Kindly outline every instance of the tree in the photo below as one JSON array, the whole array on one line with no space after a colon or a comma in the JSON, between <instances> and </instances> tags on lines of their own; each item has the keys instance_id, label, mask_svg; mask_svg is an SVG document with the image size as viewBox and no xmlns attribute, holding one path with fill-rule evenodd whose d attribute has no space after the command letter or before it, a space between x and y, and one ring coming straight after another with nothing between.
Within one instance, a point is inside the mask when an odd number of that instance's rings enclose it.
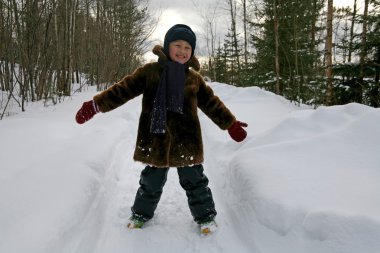
<instances>
[{"instance_id":1,"label":"tree","mask_svg":"<svg viewBox=\"0 0 380 253\"><path fill-rule=\"evenodd\" d=\"M25 105L28 101L45 100L51 100L54 104L72 94L73 83L80 81L80 73L86 76L91 84L112 83L141 64L142 54L148 37L154 29L148 9L146 0L44 0L30 0L26 1L8 0L0 0L0 23L2 28L0 32L0 71L1 75L0 82L1 89L8 93L8 101L4 106L0 103L0 108L4 114L10 99L13 99L20 104L21 110L25 110Z\"/></svg>"},{"instance_id":2,"label":"tree","mask_svg":"<svg viewBox=\"0 0 380 253\"><path fill-rule=\"evenodd\" d=\"M326 63L326 77L327 81L326 96L326 103L329 105L333 104L332 103L333 82L332 61L332 31L333 9L333 0L328 0L327 9L327 26L326 24L327 30L325 47Z\"/></svg>"},{"instance_id":3,"label":"tree","mask_svg":"<svg viewBox=\"0 0 380 253\"><path fill-rule=\"evenodd\" d=\"M348 62L351 62L352 60L353 45L354 37L354 30L356 18L357 12L357 2L358 1L354 0L354 2L352 14L351 24L350 33L349 41L348 58Z\"/></svg>"},{"instance_id":4,"label":"tree","mask_svg":"<svg viewBox=\"0 0 380 253\"><path fill-rule=\"evenodd\" d=\"M317 14L322 8L322 1L292 0L291 1L269 0L263 0L263 4L257 10L256 19L252 24L253 29L252 38L253 46L256 50L256 61L253 67L256 71L259 81L263 81L259 85L272 91L283 95L293 101L307 101L311 99L312 89L310 78L314 76L319 70L316 66L318 40L316 33L321 32L317 25Z\"/></svg>"},{"instance_id":5,"label":"tree","mask_svg":"<svg viewBox=\"0 0 380 253\"><path fill-rule=\"evenodd\" d=\"M361 67L361 75L368 76L368 69L374 70L370 72L373 78L368 78L368 82L366 94L364 102L369 105L377 108L380 107L380 81L379 83L380 75L380 0L374 0L370 2L366 0L365 4L371 4L371 10L365 8L363 18L363 27L362 44L365 39L365 47L361 48L365 50L361 55L364 59L360 62L364 61L366 66ZM366 35L364 35L364 24L368 28L366 31Z\"/></svg>"},{"instance_id":6,"label":"tree","mask_svg":"<svg viewBox=\"0 0 380 253\"><path fill-rule=\"evenodd\" d=\"M360 55L360 79L363 84L365 74L364 72L366 56L367 56L367 47L366 42L367 44L367 26L368 14L368 10L369 0L365 0L364 3L363 23L362 26L361 44Z\"/></svg>"},{"instance_id":7,"label":"tree","mask_svg":"<svg viewBox=\"0 0 380 253\"><path fill-rule=\"evenodd\" d=\"M273 8L274 12L274 27L275 45L275 61L276 79L276 94L278 94L279 95L281 91L280 84L280 74L279 55L279 34L278 30L279 26L278 20L277 5L278 5L277 0L274 0L274 4Z\"/></svg>"},{"instance_id":8,"label":"tree","mask_svg":"<svg viewBox=\"0 0 380 253\"><path fill-rule=\"evenodd\" d=\"M215 67L215 73L216 81L226 83L228 82L227 74L228 70L227 63L226 45L224 43L223 49L222 47L220 43L217 49L214 63Z\"/></svg>"},{"instance_id":9,"label":"tree","mask_svg":"<svg viewBox=\"0 0 380 253\"><path fill-rule=\"evenodd\" d=\"M248 65L248 29L248 24L247 9L247 5L246 0L242 0L243 14L243 18L244 36L244 61L245 65Z\"/></svg>"},{"instance_id":10,"label":"tree","mask_svg":"<svg viewBox=\"0 0 380 253\"><path fill-rule=\"evenodd\" d=\"M227 70L226 77L229 83L233 85L240 86L242 82L241 77L240 57L241 53L241 49L239 46L239 41L236 41L237 38L234 35L230 28L229 31L225 37L224 44L224 54L226 57Z\"/></svg>"},{"instance_id":11,"label":"tree","mask_svg":"<svg viewBox=\"0 0 380 253\"><path fill-rule=\"evenodd\" d=\"M239 42L236 23L237 21L236 17L237 13L236 1L234 0L227 0L228 5L230 14L231 21L230 32L227 36L231 38L230 42L232 46L232 51L234 52L230 55L235 58L234 63L236 63L238 73L241 69L240 62L240 55L238 52L240 51L239 46Z\"/></svg>"},{"instance_id":12,"label":"tree","mask_svg":"<svg viewBox=\"0 0 380 253\"><path fill-rule=\"evenodd\" d=\"M208 60L208 73L212 78L213 80L217 80L215 67L216 47L217 22L217 12L218 10L217 5L211 6L208 7L206 11L201 10L197 3L192 0L192 2L195 7L198 11L204 23L204 37L206 41L207 52ZM213 11L208 11L211 10Z\"/></svg>"}]
</instances>

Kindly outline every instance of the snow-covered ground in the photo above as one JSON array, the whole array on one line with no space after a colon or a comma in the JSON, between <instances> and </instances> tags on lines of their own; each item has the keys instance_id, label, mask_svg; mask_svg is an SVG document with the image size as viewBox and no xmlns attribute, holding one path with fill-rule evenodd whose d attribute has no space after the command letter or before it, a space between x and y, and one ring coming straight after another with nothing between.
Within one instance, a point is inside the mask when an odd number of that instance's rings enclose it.
<instances>
[{"instance_id":1,"label":"snow-covered ground","mask_svg":"<svg viewBox=\"0 0 380 253\"><path fill-rule=\"evenodd\" d=\"M77 125L74 120L75 114L83 102L92 98L94 90L74 95L70 100L53 107L44 108L38 104L30 105L27 111L0 121L0 253L49 253L72 252L83 253L154 252L159 253L176 252L303 253L360 253L380 253L380 110L357 104L319 108L315 110L305 107L299 108L280 97L256 88L238 88L212 82L213 89L240 120L249 123L247 139L242 144L232 141L226 131L222 131L200 112L205 148L205 172L209 178L217 208L219 229L213 236L201 237L188 209L185 193L180 186L175 168L171 171L155 216L144 229L129 231L125 226L138 185L139 177L143 165L132 161L141 101L140 97L109 113L99 115L84 125Z\"/></svg>"}]
</instances>

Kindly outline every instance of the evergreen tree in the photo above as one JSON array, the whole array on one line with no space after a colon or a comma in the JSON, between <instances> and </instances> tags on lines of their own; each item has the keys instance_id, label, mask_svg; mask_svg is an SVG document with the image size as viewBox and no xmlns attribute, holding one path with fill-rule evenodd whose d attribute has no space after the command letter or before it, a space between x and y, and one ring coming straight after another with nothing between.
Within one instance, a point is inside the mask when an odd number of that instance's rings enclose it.
<instances>
[{"instance_id":1,"label":"evergreen tree","mask_svg":"<svg viewBox=\"0 0 380 253\"><path fill-rule=\"evenodd\" d=\"M364 19L366 19L366 28L365 43L363 43L363 30L359 30L359 32L351 35L352 40L347 49L343 43L339 43L339 49L343 50L350 50L352 57L352 61L347 64L343 63L338 63L334 65L334 73L336 77L334 85L334 104L343 104L352 102L363 103L375 107L379 107L380 103L380 86L379 82L380 64L380 58L379 54L380 50L380 1L371 1L370 10L365 16L361 14L354 15L355 11L347 10L347 15L355 18L355 26L363 26Z\"/></svg>"},{"instance_id":2,"label":"evergreen tree","mask_svg":"<svg viewBox=\"0 0 380 253\"><path fill-rule=\"evenodd\" d=\"M281 70L280 77L281 81L280 86L280 92L292 100L299 101L304 101L310 98L303 95L309 93L310 76L314 75L316 71L315 66L315 60L319 54L312 45L318 44L311 32L317 32L320 30L315 28L316 16L322 8L322 1L297 0L279 1L277 3L278 34L279 40L278 64ZM275 78L276 69L275 60L276 57L274 7L274 0L263 0L262 15L257 16L260 22L251 23L255 32L252 36L253 45L257 51L256 73L261 80L260 85L274 92L276 91Z\"/></svg>"},{"instance_id":3,"label":"evergreen tree","mask_svg":"<svg viewBox=\"0 0 380 253\"><path fill-rule=\"evenodd\" d=\"M216 55L214 60L215 70L216 81L219 82L226 83L228 82L227 77L227 69L228 71L227 64L227 56L226 51L224 46L223 49L219 43L219 47L217 49Z\"/></svg>"},{"instance_id":4,"label":"evergreen tree","mask_svg":"<svg viewBox=\"0 0 380 253\"><path fill-rule=\"evenodd\" d=\"M232 32L230 29L226 36L224 47L226 57L227 69L227 77L230 84L235 85L241 85L240 74L241 69L240 62L240 58L242 55L242 50L240 46L240 42L237 38Z\"/></svg>"}]
</instances>

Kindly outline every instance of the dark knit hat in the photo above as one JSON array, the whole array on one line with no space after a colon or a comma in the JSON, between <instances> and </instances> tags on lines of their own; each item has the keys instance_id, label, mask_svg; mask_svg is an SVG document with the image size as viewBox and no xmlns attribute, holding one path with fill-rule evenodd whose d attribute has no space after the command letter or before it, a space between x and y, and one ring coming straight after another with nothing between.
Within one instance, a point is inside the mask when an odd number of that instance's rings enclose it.
<instances>
[{"instance_id":1,"label":"dark knit hat","mask_svg":"<svg viewBox=\"0 0 380 253\"><path fill-rule=\"evenodd\" d=\"M189 26L182 24L176 24L168 30L165 36L164 43L164 53L169 56L169 44L173 41L180 40L184 40L188 42L191 45L192 49L192 57L194 54L196 43L196 36L195 34Z\"/></svg>"}]
</instances>

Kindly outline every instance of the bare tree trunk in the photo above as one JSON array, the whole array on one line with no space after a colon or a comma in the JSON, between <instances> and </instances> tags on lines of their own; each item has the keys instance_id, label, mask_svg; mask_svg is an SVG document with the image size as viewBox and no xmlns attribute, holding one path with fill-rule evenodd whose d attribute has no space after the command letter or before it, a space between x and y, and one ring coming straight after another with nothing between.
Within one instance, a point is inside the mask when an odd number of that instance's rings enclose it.
<instances>
[{"instance_id":1,"label":"bare tree trunk","mask_svg":"<svg viewBox=\"0 0 380 253\"><path fill-rule=\"evenodd\" d=\"M217 5L212 6L208 7L206 11L200 9L200 8L196 2L192 0L192 2L194 6L199 12L205 24L205 29L204 31L206 42L208 57L208 68L210 73L209 73L214 81L216 80L215 61L215 51L216 43L217 11ZM210 12L211 8L213 10Z\"/></svg>"},{"instance_id":2,"label":"bare tree trunk","mask_svg":"<svg viewBox=\"0 0 380 253\"><path fill-rule=\"evenodd\" d=\"M63 48L64 43L64 39L60 39L59 35L59 26L61 22L62 21L58 21L59 6L59 2L53 1L54 17L54 24L55 46L56 50L55 55L55 59L56 75L55 80L57 84L56 90L57 92L55 93L61 93L64 87L62 79L63 65L62 60L63 62L64 56L63 58L64 52Z\"/></svg>"},{"instance_id":3,"label":"bare tree trunk","mask_svg":"<svg viewBox=\"0 0 380 253\"><path fill-rule=\"evenodd\" d=\"M16 39L18 47L17 49L19 53L20 68L19 69L20 77L25 71L25 69L21 66L26 66L25 53L25 43L22 37L23 33L23 27L20 19L20 14L18 10L18 5L16 1L17 0L12 0L12 9L14 16L14 20L16 28L16 32L17 36ZM21 105L21 110L25 112L25 102L27 94L27 85L23 82L19 82L20 87ZM23 10L24 6L24 5L20 6Z\"/></svg>"},{"instance_id":4,"label":"bare tree trunk","mask_svg":"<svg viewBox=\"0 0 380 253\"><path fill-rule=\"evenodd\" d=\"M311 31L311 39L310 52L311 54L315 54L316 48L316 32L317 8L317 0L313 0L313 12L312 16ZM316 69L317 60L315 60L314 63L314 68ZM317 56L316 57L317 59Z\"/></svg>"},{"instance_id":5,"label":"bare tree trunk","mask_svg":"<svg viewBox=\"0 0 380 253\"><path fill-rule=\"evenodd\" d=\"M281 93L280 84L280 74L279 55L279 34L278 30L279 26L277 8L277 4L278 4L277 0L274 0L274 4L273 8L274 12L274 24L275 42L275 59L276 77L276 94L280 95L279 94Z\"/></svg>"},{"instance_id":6,"label":"bare tree trunk","mask_svg":"<svg viewBox=\"0 0 380 253\"><path fill-rule=\"evenodd\" d=\"M298 21L296 16L293 16L293 28L294 48L294 82L294 87L297 87L297 101L300 102L299 100L301 96L300 97L301 91L301 81L299 71L299 40L298 35L299 37L298 30Z\"/></svg>"},{"instance_id":7,"label":"bare tree trunk","mask_svg":"<svg viewBox=\"0 0 380 253\"><path fill-rule=\"evenodd\" d=\"M243 0L243 17L244 35L244 59L246 66L248 63L248 44L247 33L248 35L247 26L248 21L247 16L247 11L246 0Z\"/></svg>"},{"instance_id":8,"label":"bare tree trunk","mask_svg":"<svg viewBox=\"0 0 380 253\"><path fill-rule=\"evenodd\" d=\"M215 12L216 8L214 11L214 16L210 18L207 22L207 25L209 33L207 33L207 45L209 57L209 69L213 78L214 82L216 79L216 75L214 63L215 56L216 30ZM210 38L208 37L210 34Z\"/></svg>"},{"instance_id":9,"label":"bare tree trunk","mask_svg":"<svg viewBox=\"0 0 380 253\"><path fill-rule=\"evenodd\" d=\"M100 36L99 31L96 36L95 45L95 49L97 53L95 57L96 57L96 62L94 67L93 65L94 71L95 72L93 72L96 78L95 81L98 86L99 84L99 68L100 54L99 49L100 51L100 45L99 47L100 41ZM101 25L100 15L101 9L100 5L100 0L96 0L96 28L99 29Z\"/></svg>"},{"instance_id":10,"label":"bare tree trunk","mask_svg":"<svg viewBox=\"0 0 380 253\"><path fill-rule=\"evenodd\" d=\"M362 98L364 82L365 72L365 59L367 55L367 50L366 46L367 40L367 28L368 10L369 0L365 0L364 3L365 3L364 8L363 19L363 23L361 41L360 60L360 77L359 75L360 80L360 84L361 86L359 91L360 95L361 96L357 98L360 100L356 102L362 103Z\"/></svg>"},{"instance_id":11,"label":"bare tree trunk","mask_svg":"<svg viewBox=\"0 0 380 253\"><path fill-rule=\"evenodd\" d=\"M71 80L70 78L71 83L74 83L75 82L74 77L74 55L75 43L75 39L76 15L76 11L78 6L78 0L73 0L72 4L71 13L71 18L70 35L71 40L70 47L70 68ZM70 88L70 94L71 92L71 86Z\"/></svg>"},{"instance_id":12,"label":"bare tree trunk","mask_svg":"<svg viewBox=\"0 0 380 253\"><path fill-rule=\"evenodd\" d=\"M239 53L238 41L237 37L236 20L236 2L233 0L228 0L230 14L231 16L231 23L232 37L233 41L232 41L234 49L236 54L237 66L238 71L240 71L241 70Z\"/></svg>"},{"instance_id":13,"label":"bare tree trunk","mask_svg":"<svg viewBox=\"0 0 380 253\"><path fill-rule=\"evenodd\" d=\"M354 29L354 28L356 20L357 4L357 0L354 0L354 3L352 16L350 32L349 47L348 58L348 62L351 62L352 53L353 49Z\"/></svg>"},{"instance_id":14,"label":"bare tree trunk","mask_svg":"<svg viewBox=\"0 0 380 253\"><path fill-rule=\"evenodd\" d=\"M65 3L65 34L66 38L65 49L65 59L66 63L64 65L64 86L63 95L66 96L70 96L71 80L71 70L72 72L71 55L72 44L71 23L72 19L71 16L72 12L71 11L71 5L70 5L72 1L68 0L66 0Z\"/></svg>"},{"instance_id":15,"label":"bare tree trunk","mask_svg":"<svg viewBox=\"0 0 380 253\"><path fill-rule=\"evenodd\" d=\"M325 48L326 60L326 76L327 80L326 99L326 104L331 106L332 102L333 90L333 85L332 81L333 77L332 66L332 31L333 9L333 0L328 0L327 19L327 32Z\"/></svg>"},{"instance_id":16,"label":"bare tree trunk","mask_svg":"<svg viewBox=\"0 0 380 253\"><path fill-rule=\"evenodd\" d=\"M368 8L369 0L365 0L365 3L363 17L363 23L361 39L361 43L360 60L360 78L362 82L364 78L364 70L365 58L367 54L366 50L367 34L367 24L368 12Z\"/></svg>"},{"instance_id":17,"label":"bare tree trunk","mask_svg":"<svg viewBox=\"0 0 380 253\"><path fill-rule=\"evenodd\" d=\"M374 87L372 88L370 100L373 107L378 108L380 107L380 82L379 84L380 76L380 72L379 68L375 68L375 80ZM376 51L377 49L377 51L375 55L375 62L379 67L380 65L380 45L378 45Z\"/></svg>"}]
</instances>

